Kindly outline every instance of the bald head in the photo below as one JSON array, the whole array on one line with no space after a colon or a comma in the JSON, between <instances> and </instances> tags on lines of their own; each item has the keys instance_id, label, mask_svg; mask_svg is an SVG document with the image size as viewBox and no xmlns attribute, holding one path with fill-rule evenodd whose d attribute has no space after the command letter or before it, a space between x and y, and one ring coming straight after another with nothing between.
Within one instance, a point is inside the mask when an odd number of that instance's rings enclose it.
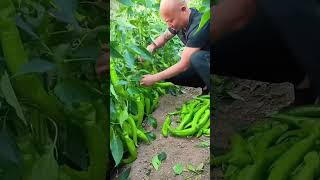
<instances>
[{"instance_id":1,"label":"bald head","mask_svg":"<svg viewBox=\"0 0 320 180\"><path fill-rule=\"evenodd\" d=\"M187 4L185 0L161 0L160 7L160 14L163 19L168 25L171 28L178 30L186 26L189 21L189 18L190 10L187 6Z\"/></svg>"},{"instance_id":2,"label":"bald head","mask_svg":"<svg viewBox=\"0 0 320 180\"><path fill-rule=\"evenodd\" d=\"M182 6L187 7L187 5L185 1L186 0L161 0L160 7L160 13L163 14L161 13L166 13L168 11L176 11L180 9L178 8L184 7Z\"/></svg>"}]
</instances>

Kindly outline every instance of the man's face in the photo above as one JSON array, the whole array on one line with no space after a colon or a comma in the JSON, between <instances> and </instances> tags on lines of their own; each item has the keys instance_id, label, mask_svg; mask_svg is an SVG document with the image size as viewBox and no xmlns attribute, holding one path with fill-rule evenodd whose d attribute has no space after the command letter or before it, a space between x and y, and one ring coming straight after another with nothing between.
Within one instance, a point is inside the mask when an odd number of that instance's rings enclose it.
<instances>
[{"instance_id":1,"label":"man's face","mask_svg":"<svg viewBox=\"0 0 320 180\"><path fill-rule=\"evenodd\" d=\"M184 18L185 13L183 12L185 12L183 8L173 11L169 11L162 13L161 14L161 15L163 19L166 23L168 27L173 29L177 31L178 31L185 27L185 16Z\"/></svg>"}]
</instances>

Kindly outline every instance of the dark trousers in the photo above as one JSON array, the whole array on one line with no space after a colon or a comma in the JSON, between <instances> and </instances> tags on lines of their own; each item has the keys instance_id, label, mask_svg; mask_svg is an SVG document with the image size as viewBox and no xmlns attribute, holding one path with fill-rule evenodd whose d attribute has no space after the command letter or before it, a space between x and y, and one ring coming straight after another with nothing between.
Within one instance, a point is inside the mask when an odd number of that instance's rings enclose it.
<instances>
[{"instance_id":1,"label":"dark trousers","mask_svg":"<svg viewBox=\"0 0 320 180\"><path fill-rule=\"evenodd\" d=\"M200 50L192 54L191 58L190 59L190 65L188 69L182 73L178 75L166 80L167 81L171 82L177 85L193 87L203 87L207 86L209 89L210 85L210 52L208 51L204 51Z\"/></svg>"}]
</instances>

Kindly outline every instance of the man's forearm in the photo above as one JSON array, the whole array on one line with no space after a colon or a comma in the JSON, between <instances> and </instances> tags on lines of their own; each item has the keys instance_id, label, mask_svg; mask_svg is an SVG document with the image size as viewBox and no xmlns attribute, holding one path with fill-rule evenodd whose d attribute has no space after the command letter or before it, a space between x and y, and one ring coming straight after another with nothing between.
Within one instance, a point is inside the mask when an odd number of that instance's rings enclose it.
<instances>
[{"instance_id":1,"label":"man's forearm","mask_svg":"<svg viewBox=\"0 0 320 180\"><path fill-rule=\"evenodd\" d=\"M164 36L165 35L160 35L160 36L156 38L153 45L154 45L154 50L155 50L164 46L167 41Z\"/></svg>"},{"instance_id":2,"label":"man's forearm","mask_svg":"<svg viewBox=\"0 0 320 180\"><path fill-rule=\"evenodd\" d=\"M179 62L170 67L163 71L158 73L157 75L156 73L157 81L159 81L163 80L168 79L177 75L183 72L188 68L188 64L184 63L186 62L180 61Z\"/></svg>"},{"instance_id":3,"label":"man's forearm","mask_svg":"<svg viewBox=\"0 0 320 180\"><path fill-rule=\"evenodd\" d=\"M197 51L201 50L199 49L201 48L187 48L189 47L185 48L181 55L181 60L177 63L163 71L157 74L156 73L157 81L159 81L163 80L168 79L177 75L187 70L189 67L191 55Z\"/></svg>"}]
</instances>

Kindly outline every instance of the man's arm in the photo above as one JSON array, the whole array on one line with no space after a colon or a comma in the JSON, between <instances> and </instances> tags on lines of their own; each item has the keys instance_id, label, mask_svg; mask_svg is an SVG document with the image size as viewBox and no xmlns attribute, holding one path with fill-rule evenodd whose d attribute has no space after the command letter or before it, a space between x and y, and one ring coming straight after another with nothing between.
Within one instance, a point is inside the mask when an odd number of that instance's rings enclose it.
<instances>
[{"instance_id":1,"label":"man's arm","mask_svg":"<svg viewBox=\"0 0 320 180\"><path fill-rule=\"evenodd\" d=\"M165 32L155 39L155 41L148 46L147 49L150 53L153 53L155 50L164 46L166 42L167 42L175 36L176 35L172 33L168 30L165 31Z\"/></svg>"},{"instance_id":2,"label":"man's arm","mask_svg":"<svg viewBox=\"0 0 320 180\"><path fill-rule=\"evenodd\" d=\"M159 81L163 80L168 79L177 75L187 70L189 66L190 62L190 58L193 53L200 50L200 48L194 48L186 47L183 51L181 55L181 59L179 62L163 71L153 75L144 75L140 83L141 85L150 86Z\"/></svg>"}]
</instances>

